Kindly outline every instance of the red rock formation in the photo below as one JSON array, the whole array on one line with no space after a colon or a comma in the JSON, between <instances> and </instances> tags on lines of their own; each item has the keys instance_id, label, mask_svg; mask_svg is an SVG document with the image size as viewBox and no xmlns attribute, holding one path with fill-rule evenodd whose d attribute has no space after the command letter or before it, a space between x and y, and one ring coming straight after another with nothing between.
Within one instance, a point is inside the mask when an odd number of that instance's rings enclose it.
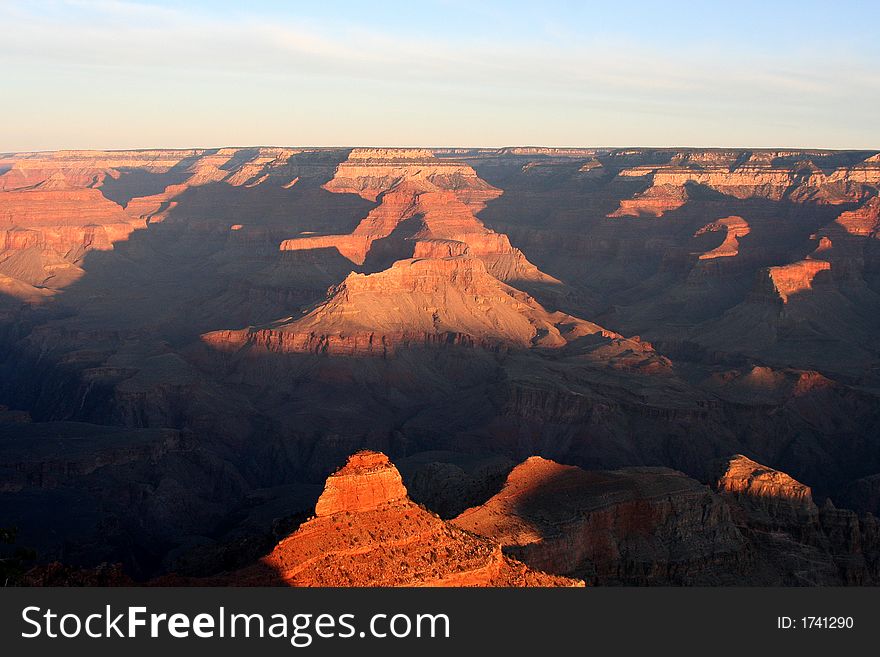
<instances>
[{"instance_id":1,"label":"red rock formation","mask_svg":"<svg viewBox=\"0 0 880 657\"><path fill-rule=\"evenodd\" d=\"M831 270L831 263L823 260L807 259L792 263L771 267L766 271L774 289L783 303L788 303L791 296L811 290L813 286L814 280L819 272Z\"/></svg>"},{"instance_id":2,"label":"red rock formation","mask_svg":"<svg viewBox=\"0 0 880 657\"><path fill-rule=\"evenodd\" d=\"M0 190L22 190L44 184L48 181L62 181L71 188L99 187L107 178L118 178L120 169L141 169L153 172L166 172L183 159L198 155L201 151L163 150L146 150L142 151L64 151L15 154L9 161L10 169L0 176Z\"/></svg>"},{"instance_id":3,"label":"red rock formation","mask_svg":"<svg viewBox=\"0 0 880 657\"><path fill-rule=\"evenodd\" d=\"M750 543L759 577L768 577L771 583L791 585L870 585L880 580L880 524L875 517L869 514L860 518L854 511L836 508L829 498L820 510L813 500L810 488L786 474L763 465L741 455L735 455L722 464L716 487L729 503L736 523Z\"/></svg>"},{"instance_id":4,"label":"red rock formation","mask_svg":"<svg viewBox=\"0 0 880 657\"><path fill-rule=\"evenodd\" d=\"M28 286L51 287L46 293L63 287L79 277L83 273L78 264L87 251L112 249L114 243L128 238L131 232L144 224L140 221L131 219L118 205L106 199L98 189L84 188L76 189L56 179L44 184L38 184L28 189L0 192L0 274L18 281L4 286L16 298L32 302L44 295L43 291L35 294Z\"/></svg>"},{"instance_id":5,"label":"red rock formation","mask_svg":"<svg viewBox=\"0 0 880 657\"><path fill-rule=\"evenodd\" d=\"M721 257L736 257L739 252L739 239L751 233L748 223L740 216L731 216L719 219L704 226L695 233L695 237L711 232L724 231L725 235L723 242L717 247L698 256L700 260L714 259Z\"/></svg>"},{"instance_id":6,"label":"red rock formation","mask_svg":"<svg viewBox=\"0 0 880 657\"><path fill-rule=\"evenodd\" d=\"M420 239L415 242L415 246L413 254L414 259L455 257L467 254L470 251L468 245L460 241L448 239Z\"/></svg>"},{"instance_id":7,"label":"red rock formation","mask_svg":"<svg viewBox=\"0 0 880 657\"><path fill-rule=\"evenodd\" d=\"M807 257L813 260L813 258L822 259L835 247L830 237L825 236L820 237L814 252Z\"/></svg>"},{"instance_id":8,"label":"red rock formation","mask_svg":"<svg viewBox=\"0 0 880 657\"><path fill-rule=\"evenodd\" d=\"M31 304L38 304L53 296L53 291L43 288L38 288L32 285L12 277L0 273L0 293L14 299Z\"/></svg>"},{"instance_id":9,"label":"red rock formation","mask_svg":"<svg viewBox=\"0 0 880 657\"><path fill-rule=\"evenodd\" d=\"M683 185L667 184L668 183L659 184L655 183L652 187L630 199L621 199L619 208L607 216L611 218L633 216L631 217L648 216L659 217L668 212L682 207L688 200L687 192Z\"/></svg>"},{"instance_id":10,"label":"red rock formation","mask_svg":"<svg viewBox=\"0 0 880 657\"><path fill-rule=\"evenodd\" d=\"M704 385L714 390L725 398L738 403L786 403L824 391L831 391L838 388L838 384L817 372L784 368L776 369L766 366L755 366L746 370L728 370L713 374Z\"/></svg>"},{"instance_id":11,"label":"red rock formation","mask_svg":"<svg viewBox=\"0 0 880 657\"><path fill-rule=\"evenodd\" d=\"M487 201L499 195L500 191L480 179L471 167L452 160L435 158L432 151L427 149L352 149L347 160L339 165L332 180L324 185L327 190L339 193L356 193L369 200L376 201L380 195L404 181L414 181L427 183L434 188L452 190L458 199L472 206L473 212L478 212Z\"/></svg>"},{"instance_id":12,"label":"red rock formation","mask_svg":"<svg viewBox=\"0 0 880 657\"><path fill-rule=\"evenodd\" d=\"M451 522L458 527L500 542L507 553L537 568L561 574L570 574L606 583L706 583L729 580L745 560L743 540L732 523L725 505L704 486L680 473L662 468L642 468L610 472L587 471L533 456L512 470L500 492L482 505L467 510Z\"/></svg>"},{"instance_id":13,"label":"red rock formation","mask_svg":"<svg viewBox=\"0 0 880 657\"><path fill-rule=\"evenodd\" d=\"M346 465L328 478L324 490L315 507L316 516L329 516L335 513L346 512L355 513L374 510L386 502L398 502L406 499L407 493L399 473L384 454L373 452L361 452L350 457Z\"/></svg>"},{"instance_id":14,"label":"red rock formation","mask_svg":"<svg viewBox=\"0 0 880 657\"><path fill-rule=\"evenodd\" d=\"M413 453L423 449L486 449L498 458L549 450L566 461L609 467L633 463L668 463L704 478L707 458L747 450L797 463L798 474L835 498L851 481L880 471L866 428L877 424L878 264L873 225L880 159L871 153L692 149L474 149L361 151L236 148L216 150L0 155L0 194L25 198L1 232L0 279L2 371L0 395L33 417L145 427L179 427L199 437L194 453L118 452L106 444L96 453L55 459L27 444L9 477L9 507L38 529L46 518L29 509L58 509L88 488L100 526L121 528L100 543L125 560L132 535L158 557L185 541L213 542L227 519L252 511L243 489L321 475L325 464L365 443ZM763 530L766 536L792 535L792 555L802 550L801 531L816 537L805 556L827 563L832 532L840 536L839 554L854 560L853 516L829 508L824 515L835 529ZM751 231L734 258L728 225L722 249L696 255L694 229L733 212L747 218ZM266 351L386 354L413 344L440 347L387 359L251 356ZM426 485L468 490L472 504L496 489L441 472ZM661 221L606 220L623 199L663 213ZM591 317L628 334L640 333L678 361L674 366L641 343L575 318ZM210 333L207 340L242 354L218 354L191 343L200 332L251 325L255 330ZM672 571L632 568L626 581L660 581ZM277 252L282 239L309 237L302 250ZM57 217L31 202L41 196L59 200ZM693 560L680 571L682 580L706 573ZM546 278L516 247L565 284ZM504 353L444 348L449 344L476 346ZM869 523L857 518L864 554ZM85 553L85 535L64 538ZM732 509L744 507L733 494L724 493ZM121 243L132 226L145 230ZM756 521L744 511L743 532Z\"/></svg>"},{"instance_id":15,"label":"red rock formation","mask_svg":"<svg viewBox=\"0 0 880 657\"><path fill-rule=\"evenodd\" d=\"M491 274L503 281L528 281L541 283L560 284L558 280L541 272L517 249L511 246L508 238L486 228L475 215L486 201L501 193L482 181L470 166L452 161L435 159L429 152L389 149L375 151L354 149L346 162L338 165L333 179L324 185L325 189L338 193L356 193L370 200L379 200L379 205L364 218L350 235L321 235L292 238L281 243L280 250L293 251L334 248L355 264L364 264L374 242L387 238L405 222L416 221L418 225L400 239L411 242L409 253L420 250L419 243L426 240L449 240L463 243L456 251L482 258Z\"/></svg>"},{"instance_id":16,"label":"red rock formation","mask_svg":"<svg viewBox=\"0 0 880 657\"><path fill-rule=\"evenodd\" d=\"M880 196L875 196L869 200L856 210L842 213L834 222L841 227L850 235L857 236L878 238L878 229L880 229Z\"/></svg>"},{"instance_id":17,"label":"red rock formation","mask_svg":"<svg viewBox=\"0 0 880 657\"><path fill-rule=\"evenodd\" d=\"M361 452L350 457L346 465L330 477L316 507L316 517L304 523L259 563L221 578L219 583L242 585L337 586L579 586L582 582L537 571L503 555L498 545L460 530L409 500L399 474L383 453Z\"/></svg>"},{"instance_id":18,"label":"red rock formation","mask_svg":"<svg viewBox=\"0 0 880 657\"><path fill-rule=\"evenodd\" d=\"M880 166L870 158L856 166L836 168L832 173L826 173L816 166L810 158L811 154L802 152L795 153L760 151L754 153L744 162L739 162L737 153L713 153L710 159L692 164L694 153L689 153L684 157L674 157L669 164L658 166L643 165L621 170L619 176L626 178L652 177L652 187L631 199L621 200L619 209L608 216L637 216L643 214L659 216L671 209L681 207L686 200L685 185L691 183L701 185L737 199L762 198L777 201L787 197L798 202L810 201L828 204L838 204L864 199L872 194L866 186L876 186L880 181ZM790 162L791 157L803 157L800 161ZM681 166L686 161L689 166Z\"/></svg>"},{"instance_id":19,"label":"red rock formation","mask_svg":"<svg viewBox=\"0 0 880 657\"><path fill-rule=\"evenodd\" d=\"M528 295L500 282L489 274L481 261L467 256L449 258L401 260L385 271L369 275L351 274L331 292L328 300L300 319L242 331L218 331L202 336L205 342L221 349L238 348L247 345L278 352L306 352L367 355L387 355L402 346L454 343L488 347L560 347L576 337L598 334L611 340L622 337L593 324L562 313L549 313Z\"/></svg>"},{"instance_id":20,"label":"red rock formation","mask_svg":"<svg viewBox=\"0 0 880 657\"><path fill-rule=\"evenodd\" d=\"M811 489L784 473L762 465L742 455L736 455L730 459L716 485L718 490L742 498L776 516L785 515L795 519L803 518L812 519L817 517L818 509L812 500Z\"/></svg>"}]
</instances>

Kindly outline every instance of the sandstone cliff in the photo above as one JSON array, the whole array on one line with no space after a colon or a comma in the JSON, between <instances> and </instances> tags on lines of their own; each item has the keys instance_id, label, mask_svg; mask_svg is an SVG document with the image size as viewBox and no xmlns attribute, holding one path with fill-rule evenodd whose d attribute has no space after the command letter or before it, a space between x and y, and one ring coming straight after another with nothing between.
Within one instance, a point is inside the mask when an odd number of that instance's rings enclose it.
<instances>
[{"instance_id":1,"label":"sandstone cliff","mask_svg":"<svg viewBox=\"0 0 880 657\"><path fill-rule=\"evenodd\" d=\"M828 499L821 509L814 502L810 488L786 474L760 464L742 455L737 455L721 463L716 488L730 502L735 522L751 544L755 555L757 576L768 578L770 583L792 585L876 584L880 575L880 541L878 537L878 520L870 514L860 517L853 511L836 508Z\"/></svg>"},{"instance_id":2,"label":"sandstone cliff","mask_svg":"<svg viewBox=\"0 0 880 657\"><path fill-rule=\"evenodd\" d=\"M336 169L333 179L323 187L335 193L354 193L379 203L348 235L317 235L287 239L279 245L282 251L295 251L334 248L355 264L363 265L371 253L381 244L398 259L414 257L435 245L437 240L447 241L457 251L470 254L483 260L491 274L503 281L526 281L545 284L559 284L558 280L541 272L517 249L512 247L507 237L486 228L476 216L485 203L502 193L479 178L473 168L465 164L434 158L430 152L383 149L376 151L356 149Z\"/></svg>"},{"instance_id":3,"label":"sandstone cliff","mask_svg":"<svg viewBox=\"0 0 880 657\"><path fill-rule=\"evenodd\" d=\"M452 521L457 526L501 542L508 554L550 572L572 574L600 584L622 583L635 584L686 584L733 583L736 573L746 562L746 546L722 501L701 484L675 471L655 467L609 472L590 472L533 456L511 472L501 491L483 505L469 509Z\"/></svg>"},{"instance_id":4,"label":"sandstone cliff","mask_svg":"<svg viewBox=\"0 0 880 657\"><path fill-rule=\"evenodd\" d=\"M409 500L399 474L383 453L361 452L350 457L346 465L330 477L315 509L316 516L303 524L258 564L231 574L226 581L236 585L341 586L577 586L583 583L568 578L544 574L503 555L499 545L455 528Z\"/></svg>"},{"instance_id":5,"label":"sandstone cliff","mask_svg":"<svg viewBox=\"0 0 880 657\"><path fill-rule=\"evenodd\" d=\"M300 319L279 322L270 327L209 333L202 338L208 344L224 349L252 346L276 352L302 352L373 355L386 355L401 347L449 343L495 348L559 347L576 338L596 334L607 339L621 338L596 325L561 313L549 313L528 295L499 281L490 275L480 260L465 256L401 260L386 271L369 275L351 274L331 292L327 300Z\"/></svg>"}]
</instances>

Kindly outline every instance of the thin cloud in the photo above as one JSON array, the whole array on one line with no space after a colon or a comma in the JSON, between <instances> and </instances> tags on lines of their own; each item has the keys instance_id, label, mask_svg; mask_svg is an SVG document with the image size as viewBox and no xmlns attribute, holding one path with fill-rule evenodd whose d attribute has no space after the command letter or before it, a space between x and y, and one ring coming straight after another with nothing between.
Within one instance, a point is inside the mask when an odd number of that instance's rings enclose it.
<instances>
[{"instance_id":1,"label":"thin cloud","mask_svg":"<svg viewBox=\"0 0 880 657\"><path fill-rule=\"evenodd\" d=\"M621 44L557 42L535 48L499 43L452 45L442 40L406 37L356 27L331 30L319 25L229 19L141 3L106 0L66 0L65 6L85 12L59 18L51 14L13 12L0 26L0 52L4 56L71 65L142 69L147 68L228 72L270 71L301 75L319 75L396 80L426 79L437 82L454 80L463 85L488 84L498 87L518 86L527 83L537 89L573 87L575 91L592 86L598 91L617 93L718 94L731 97L782 91L800 95L838 97L871 72L849 65L850 74L841 74L841 68L816 58L801 65L810 75L768 66L765 60L745 54L691 52L683 54Z\"/></svg>"},{"instance_id":2,"label":"thin cloud","mask_svg":"<svg viewBox=\"0 0 880 657\"><path fill-rule=\"evenodd\" d=\"M828 50L787 52L771 58L761 51L728 43L721 46L695 42L682 49L640 41L634 36L582 35L570 26L547 21L520 41L503 34L474 38L362 24L355 21L260 17L258 13L223 15L184 6L172 7L106 0L59 0L46 2L0 4L0 57L17 78L6 86L16 101L48 113L38 81L47 79L86 80L100 88L134 95L143 87L162 97L173 89L175 103L204 108L208 97L225 98L215 109L218 124L230 106L229 90L246 88L291 108L302 122L326 122L330 108L349 107L344 123L352 129L374 126L381 113L395 112L397 130L403 130L402 117L432 113L431 123L410 128L437 134L440 120L448 122L447 133L460 124L483 125L497 133L506 121L512 127L529 124L559 131L594 121L620 121L620 133L653 116L652 130L685 130L701 124L714 127L723 115L744 134L752 124L757 134L783 115L813 130L826 124L834 111L845 111L851 127L880 100L877 70L870 58L827 57ZM90 102L109 119L146 125L161 118L141 116L139 107L108 109L106 96L89 98L89 84L70 90L65 104L86 107ZM256 104L245 112L272 114L268 106Z\"/></svg>"}]
</instances>

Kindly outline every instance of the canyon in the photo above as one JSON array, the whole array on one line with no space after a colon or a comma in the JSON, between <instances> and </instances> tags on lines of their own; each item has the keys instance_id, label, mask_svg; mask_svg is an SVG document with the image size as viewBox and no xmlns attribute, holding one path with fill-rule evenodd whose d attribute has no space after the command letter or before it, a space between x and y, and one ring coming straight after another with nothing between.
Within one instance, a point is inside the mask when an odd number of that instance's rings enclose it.
<instances>
[{"instance_id":1,"label":"canyon","mask_svg":"<svg viewBox=\"0 0 880 657\"><path fill-rule=\"evenodd\" d=\"M16 527L16 544L36 551L37 583L78 568L139 582L287 583L295 585L876 584L880 485L880 351L875 338L880 314L880 153L874 151L615 148L436 149L247 147L217 149L0 153L0 527ZM374 559L410 565L380 578ZM401 545L385 550L382 531Z\"/></svg>"}]
</instances>

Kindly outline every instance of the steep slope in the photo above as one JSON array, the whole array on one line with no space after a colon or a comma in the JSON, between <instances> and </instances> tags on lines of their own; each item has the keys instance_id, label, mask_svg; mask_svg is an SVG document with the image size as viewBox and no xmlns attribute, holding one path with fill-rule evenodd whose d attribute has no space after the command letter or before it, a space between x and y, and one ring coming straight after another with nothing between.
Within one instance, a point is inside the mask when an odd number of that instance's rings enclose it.
<instances>
[{"instance_id":1,"label":"steep slope","mask_svg":"<svg viewBox=\"0 0 880 657\"><path fill-rule=\"evenodd\" d=\"M753 508L777 520L801 521L812 522L817 520L818 510L813 501L811 490L787 474L762 465L742 455L736 455L728 460L716 485L719 491L742 499Z\"/></svg>"},{"instance_id":2,"label":"steep slope","mask_svg":"<svg viewBox=\"0 0 880 657\"><path fill-rule=\"evenodd\" d=\"M489 272L499 280L559 285L559 281L541 272L517 249L512 247L507 237L486 228L476 215L487 202L502 193L480 179L472 168L465 164L435 158L430 151L394 149L369 150L356 148L336 169L334 176L323 188L335 193L354 193L379 203L349 235L310 235L285 240L280 247L283 252L333 248L357 265L365 264L371 254L380 259L399 259L439 252L470 254L483 260Z\"/></svg>"},{"instance_id":3,"label":"steep slope","mask_svg":"<svg viewBox=\"0 0 880 657\"><path fill-rule=\"evenodd\" d=\"M315 509L315 517L303 524L258 564L231 574L226 581L236 585L342 586L578 586L581 582L535 571L503 555L500 546L457 529L430 512L410 501L397 470L383 453L361 452L349 457L347 464L329 478Z\"/></svg>"},{"instance_id":4,"label":"steep slope","mask_svg":"<svg viewBox=\"0 0 880 657\"><path fill-rule=\"evenodd\" d=\"M71 187L60 173L51 179L28 188L0 192L0 273L30 285L58 289L70 284L82 275L81 261L87 251L112 249L114 242L127 239L131 232L143 226L143 222L130 217L116 204L108 200L96 189ZM31 295L12 292L13 296L26 300L30 299Z\"/></svg>"},{"instance_id":5,"label":"steep slope","mask_svg":"<svg viewBox=\"0 0 880 657\"><path fill-rule=\"evenodd\" d=\"M880 578L880 523L871 513L860 517L853 511L836 508L829 498L820 509L814 502L810 488L786 474L758 463L742 455L735 455L720 464L716 487L732 507L734 520L750 543L756 559L755 577L773 584L796 585L876 585Z\"/></svg>"},{"instance_id":6,"label":"steep slope","mask_svg":"<svg viewBox=\"0 0 880 657\"><path fill-rule=\"evenodd\" d=\"M733 583L746 561L745 544L720 499L696 481L674 471L661 468L643 468L606 472L587 471L533 456L512 470L500 492L480 506L467 510L452 521L454 525L500 542L511 556L549 572L573 574L598 583L679 584Z\"/></svg>"},{"instance_id":7,"label":"steep slope","mask_svg":"<svg viewBox=\"0 0 880 657\"><path fill-rule=\"evenodd\" d=\"M659 584L814 585L873 584L880 573L880 523L870 514L860 517L855 512L836 508L828 501L820 510L813 501L809 488L787 475L740 455L722 461L714 491L681 473L662 468L630 468L618 471L585 471L534 456L512 470L501 490L483 504L467 510L450 522L457 526L502 543L505 552L529 565L549 572L574 575L599 584Z\"/></svg>"},{"instance_id":8,"label":"steep slope","mask_svg":"<svg viewBox=\"0 0 880 657\"><path fill-rule=\"evenodd\" d=\"M238 348L247 345L278 352L307 352L355 355L386 355L401 347L436 344L460 344L490 348L521 347L561 347L576 338L596 334L608 339L622 338L594 324L560 313L550 313L526 294L498 281L488 273L481 260L465 256L401 260L385 271L371 275L351 274L331 292L328 300L300 319L282 321L268 327L233 331L218 331L202 336L205 342L221 349Z\"/></svg>"}]
</instances>

